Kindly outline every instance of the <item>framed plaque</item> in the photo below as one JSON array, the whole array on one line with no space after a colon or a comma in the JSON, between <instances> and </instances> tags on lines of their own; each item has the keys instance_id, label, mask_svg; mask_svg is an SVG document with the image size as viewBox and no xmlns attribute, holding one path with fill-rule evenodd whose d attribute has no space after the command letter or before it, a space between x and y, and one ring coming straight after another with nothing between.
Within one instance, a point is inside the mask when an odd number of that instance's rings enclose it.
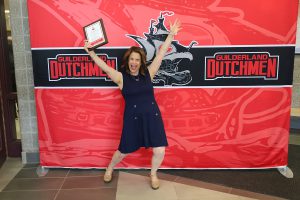
<instances>
[{"instance_id":1,"label":"framed plaque","mask_svg":"<svg viewBox=\"0 0 300 200\"><path fill-rule=\"evenodd\" d=\"M96 21L91 23L91 24L84 26L83 28L85 35L86 39L90 42L91 46L90 49L94 49L100 46L104 45L108 43L108 41L104 27L102 18Z\"/></svg>"}]
</instances>

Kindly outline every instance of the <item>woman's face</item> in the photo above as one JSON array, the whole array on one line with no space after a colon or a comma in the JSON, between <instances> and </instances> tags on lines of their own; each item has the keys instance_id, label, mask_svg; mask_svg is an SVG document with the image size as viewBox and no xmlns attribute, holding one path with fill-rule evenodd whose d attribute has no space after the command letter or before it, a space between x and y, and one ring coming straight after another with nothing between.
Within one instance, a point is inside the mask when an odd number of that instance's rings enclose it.
<instances>
[{"instance_id":1,"label":"woman's face","mask_svg":"<svg viewBox=\"0 0 300 200\"><path fill-rule=\"evenodd\" d=\"M139 70L141 66L141 58L140 54L136 52L132 52L129 57L128 62L128 64L131 76L132 75L137 75L139 74Z\"/></svg>"}]
</instances>

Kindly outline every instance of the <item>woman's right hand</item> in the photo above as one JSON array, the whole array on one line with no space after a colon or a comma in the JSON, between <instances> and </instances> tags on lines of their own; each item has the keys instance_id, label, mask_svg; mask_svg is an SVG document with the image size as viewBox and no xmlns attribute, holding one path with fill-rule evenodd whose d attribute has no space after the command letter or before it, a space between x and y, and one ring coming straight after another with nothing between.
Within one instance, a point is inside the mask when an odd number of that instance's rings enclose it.
<instances>
[{"instance_id":1,"label":"woman's right hand","mask_svg":"<svg viewBox=\"0 0 300 200\"><path fill-rule=\"evenodd\" d=\"M88 40L84 40L84 50L88 53L94 50L89 50L90 47L91 49L91 45L89 41L88 43Z\"/></svg>"},{"instance_id":2,"label":"woman's right hand","mask_svg":"<svg viewBox=\"0 0 300 200\"><path fill-rule=\"evenodd\" d=\"M181 27L181 23L177 18L174 22L174 23L173 25L170 21L170 34L172 35L176 35L182 28Z\"/></svg>"}]
</instances>

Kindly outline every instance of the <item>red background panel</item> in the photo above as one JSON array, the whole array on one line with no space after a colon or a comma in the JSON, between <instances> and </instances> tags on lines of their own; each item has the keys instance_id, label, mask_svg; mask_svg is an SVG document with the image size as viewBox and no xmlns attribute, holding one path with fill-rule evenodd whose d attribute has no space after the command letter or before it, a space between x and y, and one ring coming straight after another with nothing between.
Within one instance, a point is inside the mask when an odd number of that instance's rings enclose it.
<instances>
[{"instance_id":1,"label":"red background panel","mask_svg":"<svg viewBox=\"0 0 300 200\"><path fill-rule=\"evenodd\" d=\"M114 47L138 45L127 34L142 36L149 32L150 20L157 20L162 11L172 11L174 16L165 16L165 25L179 17L183 28L175 38L180 44L187 45L196 40L199 46L207 45L212 47L222 45L226 46L237 45L278 45L295 44L297 18L298 0L277 0L248 0L244 1L236 0L169 0L165 1L149 0L120 0L116 1L106 0L28 0L30 35L32 48L41 48L82 47L84 38L83 27L100 18L103 19L109 42L105 47ZM155 94L162 113L169 143L164 161L162 166L168 168L254 168L286 166L287 162L289 126L291 98L291 87L203 88L156 88ZM118 145L121 133L124 104L120 91L115 88L35 88L36 98L41 166L82 167L106 167ZM149 167L152 154L151 149L142 149L129 155L118 167ZM41 68L47 68L47 66L33 66Z\"/></svg>"},{"instance_id":2,"label":"red background panel","mask_svg":"<svg viewBox=\"0 0 300 200\"><path fill-rule=\"evenodd\" d=\"M173 21L177 18L181 20L183 29L176 38L184 44L189 44L191 39L197 41L199 45L247 45L270 44L295 44L297 14L298 4L298 0L279 0L274 3L274 0L248 0L244 1L236 0L201 0L197 1L191 0L184 1L180 0L165 1L147 0L120 0L116 1L104 0L93 1L81 0L74 1L70 0L28 0L28 4L30 23L31 44L33 48L50 47L79 47L83 46L84 35L82 27L100 18L103 18L108 37L109 44L105 46L129 46L136 45L134 41L126 37L126 34L141 35L148 31L151 19L157 19L162 11L168 10L174 12L174 15L166 18L166 22Z\"/></svg>"},{"instance_id":3,"label":"red background panel","mask_svg":"<svg viewBox=\"0 0 300 200\"><path fill-rule=\"evenodd\" d=\"M171 168L253 168L283 166L287 164L287 153L291 96L291 88L232 88L220 89L214 88L206 89L202 88L192 89L160 89L156 88L155 93L163 117L169 144L166 151L166 157L162 167ZM35 89L36 95L41 162L43 166L107 167L113 153L118 147L121 132L124 103L119 89ZM129 155L118 167L149 167L152 154L151 149L142 149Z\"/></svg>"}]
</instances>

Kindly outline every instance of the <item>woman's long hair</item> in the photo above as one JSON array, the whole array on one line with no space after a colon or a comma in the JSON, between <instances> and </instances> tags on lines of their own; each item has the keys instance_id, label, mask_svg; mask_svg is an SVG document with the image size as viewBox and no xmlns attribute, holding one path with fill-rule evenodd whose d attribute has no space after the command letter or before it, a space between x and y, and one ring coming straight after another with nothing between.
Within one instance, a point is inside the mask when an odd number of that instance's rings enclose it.
<instances>
[{"instance_id":1,"label":"woman's long hair","mask_svg":"<svg viewBox=\"0 0 300 200\"><path fill-rule=\"evenodd\" d=\"M129 65L128 67L129 56L130 56L132 52L138 53L140 55L141 59L141 66L139 70L139 73L145 76L145 73L147 69L146 64L146 56L145 52L142 48L134 46L130 47L125 53L123 57L122 65L121 68L126 70L127 73L130 74Z\"/></svg>"}]
</instances>

